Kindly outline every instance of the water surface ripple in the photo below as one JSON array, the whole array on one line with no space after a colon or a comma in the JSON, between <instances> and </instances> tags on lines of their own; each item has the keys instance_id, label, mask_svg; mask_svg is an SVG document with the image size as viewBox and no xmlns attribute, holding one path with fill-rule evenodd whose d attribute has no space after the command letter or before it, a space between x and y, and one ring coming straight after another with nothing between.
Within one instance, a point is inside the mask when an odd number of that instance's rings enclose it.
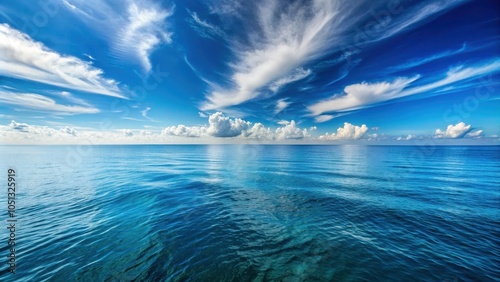
<instances>
[{"instance_id":1,"label":"water surface ripple","mask_svg":"<svg viewBox=\"0 0 500 282\"><path fill-rule=\"evenodd\" d=\"M72 146L1 146L2 170L12 167L17 170L17 272L12 276L5 267L9 251L6 238L0 248L4 262L0 274L0 281L469 281L500 281L500 147L435 147L431 152L419 153L420 147L362 146L320 146L186 145L182 146L94 146L83 148ZM9 236L8 230L1 228L1 239ZM0 195L0 202L6 203L6 191Z\"/></svg>"}]
</instances>

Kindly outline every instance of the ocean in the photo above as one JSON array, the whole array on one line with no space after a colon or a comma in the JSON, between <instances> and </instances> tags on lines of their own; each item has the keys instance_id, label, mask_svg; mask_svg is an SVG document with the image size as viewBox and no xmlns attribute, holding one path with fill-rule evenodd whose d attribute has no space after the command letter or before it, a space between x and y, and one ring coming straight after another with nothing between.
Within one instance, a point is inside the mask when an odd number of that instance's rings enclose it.
<instances>
[{"instance_id":1,"label":"ocean","mask_svg":"<svg viewBox=\"0 0 500 282\"><path fill-rule=\"evenodd\" d=\"M500 281L500 147L452 146L248 145L148 145L106 146L0 146L3 190L0 194L2 228L0 232L0 281ZM7 183L9 169L15 170L15 196L15 231L10 230ZM15 234L15 274L10 273L8 240Z\"/></svg>"}]
</instances>

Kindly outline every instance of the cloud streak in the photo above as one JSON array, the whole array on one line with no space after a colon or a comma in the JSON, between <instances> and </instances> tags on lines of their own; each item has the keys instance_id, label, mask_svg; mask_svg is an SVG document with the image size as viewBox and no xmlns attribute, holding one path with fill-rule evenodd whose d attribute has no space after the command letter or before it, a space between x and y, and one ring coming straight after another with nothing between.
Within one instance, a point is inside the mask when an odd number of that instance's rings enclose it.
<instances>
[{"instance_id":1,"label":"cloud streak","mask_svg":"<svg viewBox=\"0 0 500 282\"><path fill-rule=\"evenodd\" d=\"M188 22L193 29L202 37L214 39L217 38L224 38L225 36L225 32L219 27L206 21L201 19L196 12L191 12L193 11L188 10L190 17L188 20Z\"/></svg>"},{"instance_id":2,"label":"cloud streak","mask_svg":"<svg viewBox=\"0 0 500 282\"><path fill-rule=\"evenodd\" d=\"M411 78L399 78L391 82L368 83L364 82L357 84L350 85L344 88L344 93L338 94L328 99L319 102L308 107L308 108L315 117L327 112L339 112L356 110L376 103L393 99L399 96L403 89L418 78L418 76Z\"/></svg>"},{"instance_id":3,"label":"cloud streak","mask_svg":"<svg viewBox=\"0 0 500 282\"><path fill-rule=\"evenodd\" d=\"M317 0L308 5L299 6L298 2L285 5L276 1L266 1L258 4L255 13L257 27L246 25L251 34L246 43L236 42L231 49L237 59L230 64L233 72L230 79L233 85L232 89L216 89L208 94L201 106L202 110L221 109L237 105L259 98L263 95L262 88L269 85L272 91L276 92L280 87L309 75L305 70L300 68L304 63L325 53L328 45L333 39L333 27L339 23L334 18L339 12L337 5L330 1L321 1Z\"/></svg>"},{"instance_id":4,"label":"cloud streak","mask_svg":"<svg viewBox=\"0 0 500 282\"><path fill-rule=\"evenodd\" d=\"M469 67L461 66L453 68L446 72L443 78L424 84L418 85L411 87L420 77L419 75L409 78L399 78L391 82L384 82L370 83L364 82L347 86L344 89L343 93L336 94L329 98L309 105L308 108L312 116L319 116L325 113L336 113L353 111L371 107L379 103L387 102L398 98L420 94L418 97L427 97L430 95L441 95L447 92L433 93L444 87L450 87L455 83L470 80L488 74L500 71L500 60L498 58L485 63Z\"/></svg>"},{"instance_id":5,"label":"cloud streak","mask_svg":"<svg viewBox=\"0 0 500 282\"><path fill-rule=\"evenodd\" d=\"M97 108L90 106L64 105L58 103L54 100L45 96L37 94L29 93L17 93L4 91L0 91L0 103L4 104L13 105L23 109L46 112L51 114L58 115L90 114L94 114L100 112Z\"/></svg>"},{"instance_id":6,"label":"cloud streak","mask_svg":"<svg viewBox=\"0 0 500 282\"><path fill-rule=\"evenodd\" d=\"M387 69L390 71L398 71L412 68L432 62L441 59L462 53L466 51L467 47L465 43L464 43L460 49L453 50L449 50L445 51L422 58L418 58L407 62L397 66L394 66Z\"/></svg>"}]
</instances>

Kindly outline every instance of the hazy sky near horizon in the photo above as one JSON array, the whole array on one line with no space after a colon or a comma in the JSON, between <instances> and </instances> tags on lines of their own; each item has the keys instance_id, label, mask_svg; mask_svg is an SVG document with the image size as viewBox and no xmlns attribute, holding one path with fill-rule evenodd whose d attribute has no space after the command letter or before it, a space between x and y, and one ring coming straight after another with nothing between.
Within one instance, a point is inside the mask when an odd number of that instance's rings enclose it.
<instances>
[{"instance_id":1,"label":"hazy sky near horizon","mask_svg":"<svg viewBox=\"0 0 500 282\"><path fill-rule=\"evenodd\" d=\"M5 143L195 143L228 141L232 142L294 142L303 143L326 142L409 142L413 140L463 140L469 144L500 144L500 3L494 0L476 1L452 0L424 1L337 1L329 0L283 1L274 0L252 1L219 0L199 1L107 1L65 0L33 1L0 2L0 142Z\"/></svg>"}]
</instances>

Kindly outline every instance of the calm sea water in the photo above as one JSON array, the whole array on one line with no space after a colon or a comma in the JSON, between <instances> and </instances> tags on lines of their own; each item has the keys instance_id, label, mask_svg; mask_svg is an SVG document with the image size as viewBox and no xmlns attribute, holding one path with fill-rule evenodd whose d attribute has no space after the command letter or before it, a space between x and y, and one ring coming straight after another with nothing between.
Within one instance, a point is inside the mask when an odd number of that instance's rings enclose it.
<instances>
[{"instance_id":1,"label":"calm sea water","mask_svg":"<svg viewBox=\"0 0 500 282\"><path fill-rule=\"evenodd\" d=\"M7 167L15 168L17 188L16 274L7 273L8 231L5 227L0 230L1 281L406 281L500 281L500 147L417 147L339 146L186 145L182 146L1 146L2 183L7 183ZM0 195L3 225L7 226L7 188Z\"/></svg>"}]
</instances>

